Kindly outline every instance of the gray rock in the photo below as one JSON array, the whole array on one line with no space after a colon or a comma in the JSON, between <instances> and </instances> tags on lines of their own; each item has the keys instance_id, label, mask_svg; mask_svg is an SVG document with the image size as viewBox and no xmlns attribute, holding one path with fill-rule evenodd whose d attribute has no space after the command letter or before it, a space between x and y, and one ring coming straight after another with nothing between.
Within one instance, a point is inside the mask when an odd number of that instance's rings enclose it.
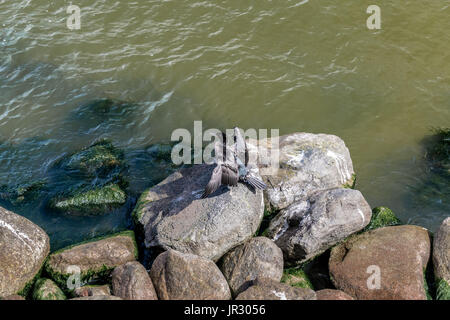
<instances>
[{"instance_id":1,"label":"gray rock","mask_svg":"<svg viewBox=\"0 0 450 320\"><path fill-rule=\"evenodd\" d=\"M211 176L213 165L198 165L193 167L181 170L173 174L159 184L151 188L142 195L133 213L136 224L145 229L145 245L150 248L155 247L161 247L166 250L173 249L182 252L195 254L216 261L229 250L251 238L258 228L262 219L264 210L263 195L261 191L252 191L245 185L240 183L235 187L222 187L214 194L205 199L200 199L205 187Z\"/></svg>"},{"instance_id":2,"label":"gray rock","mask_svg":"<svg viewBox=\"0 0 450 320\"><path fill-rule=\"evenodd\" d=\"M72 300L124 300L119 297L114 296L110 295L96 295L94 296L90 296L80 297L69 299Z\"/></svg>"},{"instance_id":3,"label":"gray rock","mask_svg":"<svg viewBox=\"0 0 450 320\"><path fill-rule=\"evenodd\" d=\"M125 300L157 300L157 295L149 275L143 265L136 261L130 262L115 268L112 274L112 286L113 294Z\"/></svg>"},{"instance_id":4,"label":"gray rock","mask_svg":"<svg viewBox=\"0 0 450 320\"><path fill-rule=\"evenodd\" d=\"M316 295L314 291L310 289L306 288L296 288L286 284L275 281L270 279L259 278L255 280L253 285L243 292L236 297L236 300L316 300Z\"/></svg>"},{"instance_id":5,"label":"gray rock","mask_svg":"<svg viewBox=\"0 0 450 320\"><path fill-rule=\"evenodd\" d=\"M433 246L433 259L435 275L437 279L443 279L450 283L450 217L447 217L442 223L435 236Z\"/></svg>"},{"instance_id":6,"label":"gray rock","mask_svg":"<svg viewBox=\"0 0 450 320\"><path fill-rule=\"evenodd\" d=\"M288 265L296 265L316 256L350 235L362 229L371 221L371 208L359 191L351 189L330 189L315 193L307 200L296 202L280 212L271 222L267 234L283 250L285 261Z\"/></svg>"},{"instance_id":7,"label":"gray rock","mask_svg":"<svg viewBox=\"0 0 450 320\"><path fill-rule=\"evenodd\" d=\"M224 276L214 262L205 258L191 254L183 253L174 250L170 250L161 254L156 258L150 271L150 275L160 300L229 300L231 297L230 289Z\"/></svg>"},{"instance_id":8,"label":"gray rock","mask_svg":"<svg viewBox=\"0 0 450 320\"><path fill-rule=\"evenodd\" d=\"M111 293L110 289L108 285L85 285L74 290L74 295L77 297L98 296L99 295L111 295Z\"/></svg>"},{"instance_id":9,"label":"gray rock","mask_svg":"<svg viewBox=\"0 0 450 320\"><path fill-rule=\"evenodd\" d=\"M67 281L74 273L79 271L79 279L82 285L92 279L104 277L109 275L115 267L137 259L137 248L133 231L125 231L119 233L100 238L90 240L90 241L63 249L51 254L46 263L45 268L48 274L62 287L67 286Z\"/></svg>"},{"instance_id":10,"label":"gray rock","mask_svg":"<svg viewBox=\"0 0 450 320\"><path fill-rule=\"evenodd\" d=\"M277 247L275 243L266 237L256 237L237 247L224 256L222 266L222 271L229 284L234 295L238 294L248 288L256 278L268 278L279 282L283 273L283 255L281 249Z\"/></svg>"},{"instance_id":11,"label":"gray rock","mask_svg":"<svg viewBox=\"0 0 450 320\"><path fill-rule=\"evenodd\" d=\"M270 161L266 155L272 153L272 138L260 140L258 142L259 153L258 164L261 174L269 187L266 191L268 203L273 211L285 208L296 201L306 199L314 191L353 185L355 178L353 166L349 151L340 137L332 135L304 133L295 133L279 137L279 168L274 171L267 167ZM256 141L249 141L249 149L255 150Z\"/></svg>"},{"instance_id":12,"label":"gray rock","mask_svg":"<svg viewBox=\"0 0 450 320\"><path fill-rule=\"evenodd\" d=\"M434 238L433 245L433 258L434 270L436 282L436 295L438 300L450 300L450 216L443 221Z\"/></svg>"},{"instance_id":13,"label":"gray rock","mask_svg":"<svg viewBox=\"0 0 450 320\"><path fill-rule=\"evenodd\" d=\"M339 290L328 289L324 289L322 290L316 291L317 300L354 300L354 298L344 292Z\"/></svg>"},{"instance_id":14,"label":"gray rock","mask_svg":"<svg viewBox=\"0 0 450 320\"><path fill-rule=\"evenodd\" d=\"M8 296L19 293L26 294L30 288L34 278L41 268L50 249L49 239L46 233L39 227L27 219L12 212L0 207L0 296Z\"/></svg>"},{"instance_id":15,"label":"gray rock","mask_svg":"<svg viewBox=\"0 0 450 320\"><path fill-rule=\"evenodd\" d=\"M19 295L11 295L9 296L5 296L7 297L0 298L0 300L17 300L22 301L20 300L25 300L25 298Z\"/></svg>"}]
</instances>

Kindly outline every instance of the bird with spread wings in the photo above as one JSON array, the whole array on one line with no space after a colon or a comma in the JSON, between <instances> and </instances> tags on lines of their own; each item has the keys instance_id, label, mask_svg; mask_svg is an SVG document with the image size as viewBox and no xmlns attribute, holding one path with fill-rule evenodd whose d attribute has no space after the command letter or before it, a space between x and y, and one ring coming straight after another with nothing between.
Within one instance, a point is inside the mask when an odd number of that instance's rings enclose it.
<instances>
[{"instance_id":1,"label":"bird with spread wings","mask_svg":"<svg viewBox=\"0 0 450 320\"><path fill-rule=\"evenodd\" d=\"M236 186L238 182L246 183L255 189L265 190L267 186L261 179L253 175L251 171L248 168L249 155L246 143L242 136L239 128L234 128L233 143L227 143L227 137L225 133L221 133L221 140L219 136L214 146L215 156L215 167L212 173L211 178L206 187L202 196L202 198L206 198L217 190L221 185L232 186Z\"/></svg>"}]
</instances>

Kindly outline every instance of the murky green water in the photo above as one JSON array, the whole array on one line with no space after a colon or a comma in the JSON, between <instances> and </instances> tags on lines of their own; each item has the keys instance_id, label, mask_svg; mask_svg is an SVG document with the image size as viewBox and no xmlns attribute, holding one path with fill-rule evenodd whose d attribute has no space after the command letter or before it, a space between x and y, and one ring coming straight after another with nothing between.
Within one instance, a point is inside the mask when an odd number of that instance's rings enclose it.
<instances>
[{"instance_id":1,"label":"murky green water","mask_svg":"<svg viewBox=\"0 0 450 320\"><path fill-rule=\"evenodd\" d=\"M424 150L421 142L432 126L450 126L450 0L380 2L383 29L371 32L366 26L366 9L371 1L304 0L154 1L70 1L81 7L81 30L71 32L66 26L68 1L7 0L0 3L0 184L16 183L45 176L52 163L60 156L86 146L99 137L109 138L128 153L128 159L135 164L139 162L133 152L155 142L168 141L174 128L192 128L194 120L203 120L205 127L229 128L238 125L245 128L279 128L282 134L297 131L332 133L343 138L350 150L358 176L358 186L372 206L389 205L405 222L419 224L434 230L444 217L449 216L448 191L442 192L439 186L427 197L418 201L417 194L430 179L423 156ZM45 228L56 246L129 225L126 212L97 218L71 218L52 215L41 209L20 207L14 209ZM93 100L106 97L134 103L133 107L100 119L78 108ZM136 192L151 184L150 169L140 170L136 164L131 184Z\"/></svg>"}]
</instances>

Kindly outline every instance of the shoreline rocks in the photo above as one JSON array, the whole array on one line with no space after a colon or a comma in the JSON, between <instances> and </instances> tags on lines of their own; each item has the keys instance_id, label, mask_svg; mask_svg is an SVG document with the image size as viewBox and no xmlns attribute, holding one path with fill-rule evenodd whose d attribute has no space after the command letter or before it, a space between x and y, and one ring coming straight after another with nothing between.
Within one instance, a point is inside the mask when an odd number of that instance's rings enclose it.
<instances>
[{"instance_id":1,"label":"shoreline rocks","mask_svg":"<svg viewBox=\"0 0 450 320\"><path fill-rule=\"evenodd\" d=\"M14 295L14 294L27 295L40 271L45 259L50 251L50 245L48 236L42 229L27 219L10 211L0 207L0 297Z\"/></svg>"},{"instance_id":2,"label":"shoreline rocks","mask_svg":"<svg viewBox=\"0 0 450 320\"><path fill-rule=\"evenodd\" d=\"M147 248L161 248L165 250L172 249L182 252L195 254L216 261L232 248L250 239L257 231L263 217L264 206L262 190L252 190L241 182L235 187L228 188L223 186L208 198L200 199L206 185L210 178L214 165L198 165L193 167L179 170L157 185L144 192L140 198L133 213L133 217L138 227L144 230L145 236L145 244Z\"/></svg>"},{"instance_id":3,"label":"shoreline rocks","mask_svg":"<svg viewBox=\"0 0 450 320\"><path fill-rule=\"evenodd\" d=\"M62 290L55 284L52 280L44 278L40 278L42 279L37 280L35 284L33 294L32 296L34 300L66 300L66 297Z\"/></svg>"},{"instance_id":4,"label":"shoreline rocks","mask_svg":"<svg viewBox=\"0 0 450 320\"><path fill-rule=\"evenodd\" d=\"M280 168L273 172L269 169L270 175L264 174L270 161L266 156L270 154L273 141L269 139L259 140L259 156L258 160L261 174L269 187L265 192L268 206L270 210L281 210L295 202L308 198L312 192L333 188L348 187L354 186L355 175L349 151L342 139L334 135L303 133L295 133L279 137L279 162ZM255 148L256 141L250 143Z\"/></svg>"},{"instance_id":5,"label":"shoreline rocks","mask_svg":"<svg viewBox=\"0 0 450 320\"><path fill-rule=\"evenodd\" d=\"M433 250L433 256L434 272L436 281L437 293L437 298L440 300L450 300L450 217L444 220L438 230L434 237Z\"/></svg>"},{"instance_id":6,"label":"shoreline rocks","mask_svg":"<svg viewBox=\"0 0 450 320\"><path fill-rule=\"evenodd\" d=\"M430 241L427 230L421 227L409 225L393 226L376 229L352 237L332 249L329 262L330 275L335 287L358 299L417 300L427 300L425 285L424 272L428 262L430 253Z\"/></svg>"},{"instance_id":7,"label":"shoreline rocks","mask_svg":"<svg viewBox=\"0 0 450 320\"><path fill-rule=\"evenodd\" d=\"M355 189L331 189L315 193L307 200L296 202L281 211L270 223L267 234L283 251L285 261L287 265L298 265L316 256L325 251L335 244L352 234L361 230L371 221L371 209L360 192Z\"/></svg>"},{"instance_id":8,"label":"shoreline rocks","mask_svg":"<svg viewBox=\"0 0 450 320\"><path fill-rule=\"evenodd\" d=\"M65 288L67 285L67 281L72 274L80 271L80 280L82 284L90 280L107 276L111 273L114 268L130 261L135 261L138 257L136 244L133 231L127 231L100 238L91 239L85 243L79 244L65 248L51 254L48 259L45 265L45 270L60 286Z\"/></svg>"},{"instance_id":9,"label":"shoreline rocks","mask_svg":"<svg viewBox=\"0 0 450 320\"><path fill-rule=\"evenodd\" d=\"M157 295L152 282L145 268L138 261L132 261L115 268L112 274L112 291L114 295L126 300L157 300Z\"/></svg>"},{"instance_id":10,"label":"shoreline rocks","mask_svg":"<svg viewBox=\"0 0 450 320\"><path fill-rule=\"evenodd\" d=\"M263 237L256 237L228 252L223 258L222 265L222 271L229 284L234 296L247 289L256 278L267 278L280 282L283 272L283 255L281 249L276 246L270 239Z\"/></svg>"},{"instance_id":11,"label":"shoreline rocks","mask_svg":"<svg viewBox=\"0 0 450 320\"><path fill-rule=\"evenodd\" d=\"M306 288L300 288L292 287L286 284L275 281L270 279L262 278L257 278L253 283L248 289L241 293L236 297L236 300L316 300L316 294L313 290Z\"/></svg>"},{"instance_id":12,"label":"shoreline rocks","mask_svg":"<svg viewBox=\"0 0 450 320\"><path fill-rule=\"evenodd\" d=\"M208 259L188 253L183 253L172 250L168 250L158 256L154 262L150 272L150 275L158 296L162 300L227 300L231 299L231 293L227 281L219 269L214 262Z\"/></svg>"}]
</instances>

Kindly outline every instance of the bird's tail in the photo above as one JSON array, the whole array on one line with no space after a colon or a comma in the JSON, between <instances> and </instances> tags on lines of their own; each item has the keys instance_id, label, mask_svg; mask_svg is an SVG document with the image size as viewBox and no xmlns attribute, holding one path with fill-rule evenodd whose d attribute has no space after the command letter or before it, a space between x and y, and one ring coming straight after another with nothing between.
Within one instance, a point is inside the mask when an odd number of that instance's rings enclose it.
<instances>
[{"instance_id":1,"label":"bird's tail","mask_svg":"<svg viewBox=\"0 0 450 320\"><path fill-rule=\"evenodd\" d=\"M267 187L267 185L262 181L258 178L253 177L249 176L247 176L246 178L245 176L245 181L249 184L254 188L256 189L265 190Z\"/></svg>"}]
</instances>

